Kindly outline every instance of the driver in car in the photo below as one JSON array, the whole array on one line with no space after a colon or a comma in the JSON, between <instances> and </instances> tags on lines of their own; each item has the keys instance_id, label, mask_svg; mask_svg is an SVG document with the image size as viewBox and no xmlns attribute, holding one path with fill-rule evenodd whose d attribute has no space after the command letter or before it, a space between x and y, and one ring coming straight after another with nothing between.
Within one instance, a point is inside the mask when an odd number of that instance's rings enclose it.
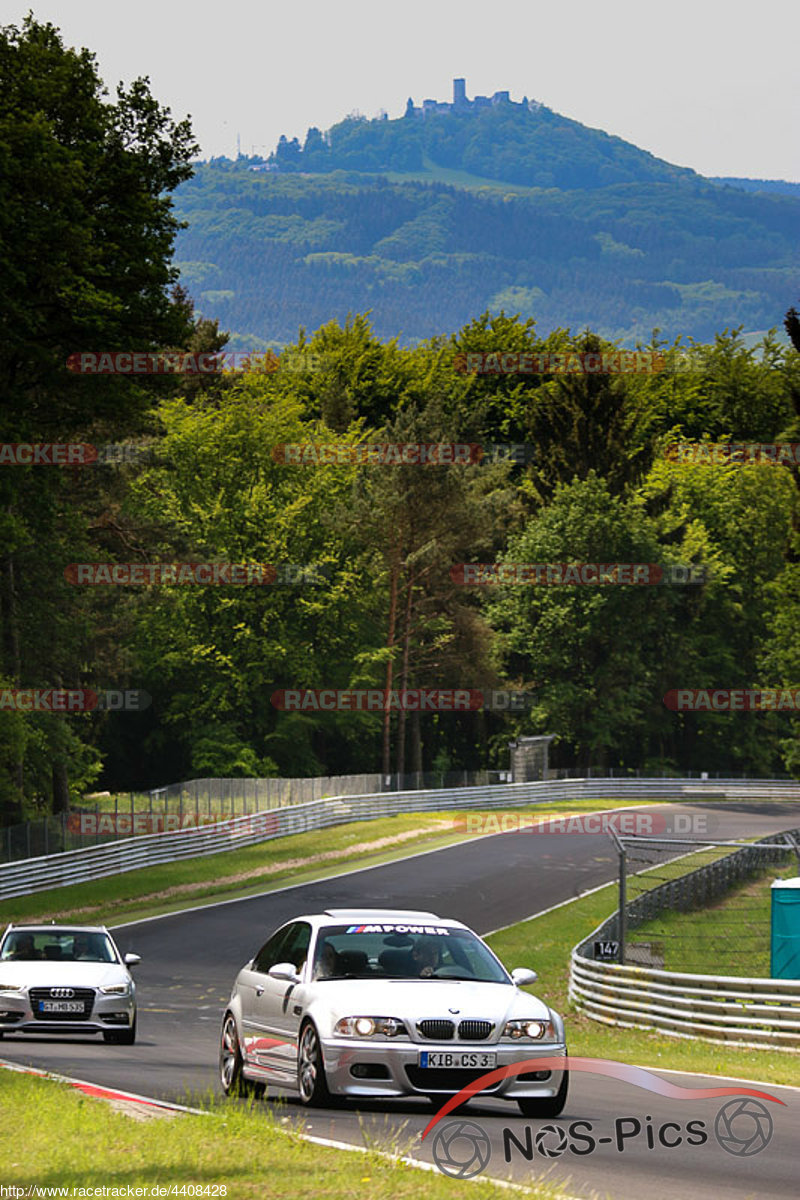
<instances>
[{"instance_id":1,"label":"driver in car","mask_svg":"<svg viewBox=\"0 0 800 1200\"><path fill-rule=\"evenodd\" d=\"M89 939L87 935L79 933L74 936L73 943L73 959L77 961L84 960L91 960L93 956L90 949Z\"/></svg>"}]
</instances>

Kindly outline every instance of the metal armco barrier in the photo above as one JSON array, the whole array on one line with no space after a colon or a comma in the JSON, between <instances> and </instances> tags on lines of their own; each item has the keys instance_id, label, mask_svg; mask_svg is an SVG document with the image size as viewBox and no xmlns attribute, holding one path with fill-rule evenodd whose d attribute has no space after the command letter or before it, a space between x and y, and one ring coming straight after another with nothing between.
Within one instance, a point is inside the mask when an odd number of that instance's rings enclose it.
<instances>
[{"instance_id":1,"label":"metal armco barrier","mask_svg":"<svg viewBox=\"0 0 800 1200\"><path fill-rule=\"evenodd\" d=\"M710 781L663 779L608 779L548 781L476 787L387 793L330 798L184 830L169 831L119 840L87 848L0 865L0 900L87 881L163 863L224 852L274 838L351 822L413 812L517 807L540 803L589 799L630 801L721 799L730 794L751 799L800 799L800 783L789 781Z\"/></svg>"},{"instance_id":2,"label":"metal armco barrier","mask_svg":"<svg viewBox=\"0 0 800 1200\"><path fill-rule=\"evenodd\" d=\"M675 1035L750 1046L778 1046L800 1049L800 981L699 975L592 961L579 955L576 949L572 951L569 998L587 1015L600 1022L618 1026L660 1030Z\"/></svg>"},{"instance_id":3,"label":"metal armco barrier","mask_svg":"<svg viewBox=\"0 0 800 1200\"><path fill-rule=\"evenodd\" d=\"M749 1047L777 1046L800 1050L800 980L704 975L599 961L591 958L593 941L615 940L618 934L618 914L613 914L571 951L569 999L592 1019L609 1025L661 1030L672 1035ZM759 852L745 848L640 895L625 908L634 926L668 908L681 910L702 899L713 900L747 875ZM753 844L762 847L781 844L783 835L777 833ZM800 829L787 830L797 840Z\"/></svg>"}]
</instances>

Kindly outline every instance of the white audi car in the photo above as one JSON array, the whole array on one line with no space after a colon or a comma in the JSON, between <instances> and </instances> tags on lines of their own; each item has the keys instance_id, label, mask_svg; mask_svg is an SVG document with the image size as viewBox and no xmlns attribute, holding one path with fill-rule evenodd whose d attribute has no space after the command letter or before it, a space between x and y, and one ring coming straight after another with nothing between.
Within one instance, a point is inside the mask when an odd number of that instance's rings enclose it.
<instances>
[{"instance_id":1,"label":"white audi car","mask_svg":"<svg viewBox=\"0 0 800 1200\"><path fill-rule=\"evenodd\" d=\"M135 1043L136 1031L135 985L128 969L140 961L140 956L130 953L122 956L107 929L97 926L9 925L0 941L0 1038L9 1033L26 1033L71 1035L100 1032L106 1042L129 1045Z\"/></svg>"},{"instance_id":2,"label":"white audi car","mask_svg":"<svg viewBox=\"0 0 800 1200\"><path fill-rule=\"evenodd\" d=\"M461 922L418 911L332 909L320 914L301 916L278 929L238 974L223 1017L219 1060L221 1085L226 1094L263 1093L267 1084L295 1089L304 1105L325 1105L334 1095L354 1098L426 1096L438 1106L477 1077L499 1068L533 1059L560 1059L567 1053L562 1018L539 999L520 989L536 981L536 972L520 968L509 973L485 943ZM516 1102L525 1117L546 1117L560 1114L567 1098L568 1072L539 1063L537 1069L495 1080L480 1093Z\"/></svg>"}]
</instances>

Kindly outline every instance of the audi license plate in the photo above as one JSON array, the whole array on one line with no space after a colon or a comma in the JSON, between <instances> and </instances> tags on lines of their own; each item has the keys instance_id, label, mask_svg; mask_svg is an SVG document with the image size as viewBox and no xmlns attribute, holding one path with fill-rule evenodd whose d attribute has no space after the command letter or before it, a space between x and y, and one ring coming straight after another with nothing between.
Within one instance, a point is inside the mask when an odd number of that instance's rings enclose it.
<instances>
[{"instance_id":1,"label":"audi license plate","mask_svg":"<svg viewBox=\"0 0 800 1200\"><path fill-rule=\"evenodd\" d=\"M490 1069L496 1067L496 1053L468 1051L458 1052L438 1052L420 1051L418 1067L435 1069L450 1068L473 1068Z\"/></svg>"},{"instance_id":2,"label":"audi license plate","mask_svg":"<svg viewBox=\"0 0 800 1200\"><path fill-rule=\"evenodd\" d=\"M39 1007L39 1012L56 1013L82 1013L84 1009L84 1005L82 1001L55 1001L45 1000L40 1002Z\"/></svg>"}]
</instances>

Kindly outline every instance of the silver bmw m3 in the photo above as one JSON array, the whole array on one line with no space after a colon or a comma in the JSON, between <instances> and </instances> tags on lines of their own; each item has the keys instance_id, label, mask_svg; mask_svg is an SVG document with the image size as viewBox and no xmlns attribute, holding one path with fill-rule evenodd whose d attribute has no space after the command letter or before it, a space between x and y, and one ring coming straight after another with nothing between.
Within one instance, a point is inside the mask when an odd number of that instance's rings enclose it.
<instances>
[{"instance_id":1,"label":"silver bmw m3","mask_svg":"<svg viewBox=\"0 0 800 1200\"><path fill-rule=\"evenodd\" d=\"M568 1073L555 1064L567 1053L562 1018L536 997L520 989L536 981L536 972L520 968L509 973L486 944L462 923L427 912L368 909L332 909L320 914L300 916L279 928L237 975L222 1021L219 1062L221 1086L227 1094L263 1094L268 1084L297 1091L304 1106L326 1105L334 1096L356 1098L429 1097L437 1106L479 1077L508 1067L506 1074L488 1081L480 1093L516 1102L525 1117L558 1116L567 1100ZM533 1069L514 1070L515 1065L538 1059Z\"/></svg>"}]
</instances>

